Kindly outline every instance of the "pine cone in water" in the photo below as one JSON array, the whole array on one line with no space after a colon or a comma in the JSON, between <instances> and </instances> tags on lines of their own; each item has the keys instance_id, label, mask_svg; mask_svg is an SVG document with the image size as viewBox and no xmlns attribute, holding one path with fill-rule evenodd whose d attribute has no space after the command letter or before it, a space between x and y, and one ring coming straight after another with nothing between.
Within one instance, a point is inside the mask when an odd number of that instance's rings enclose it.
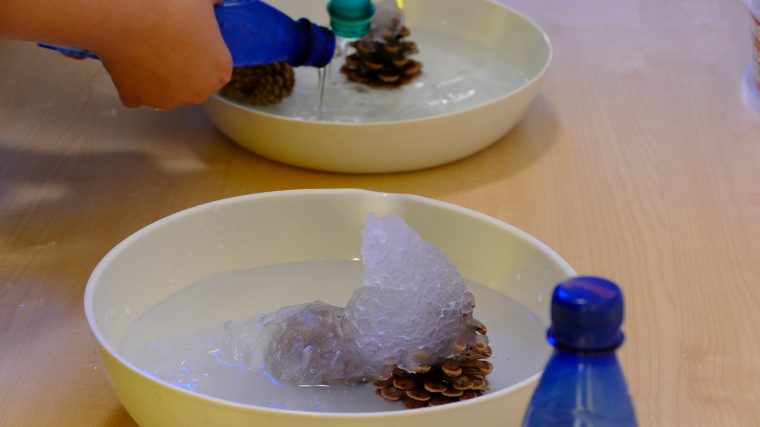
<instances>
[{"instance_id":1,"label":"pine cone in water","mask_svg":"<svg viewBox=\"0 0 760 427\"><path fill-rule=\"evenodd\" d=\"M292 67L285 62L271 64L241 67L234 67L231 81L220 90L220 95L241 102L253 105L262 106L273 105L278 103L291 94L295 83L295 77Z\"/></svg>"},{"instance_id":2,"label":"pine cone in water","mask_svg":"<svg viewBox=\"0 0 760 427\"><path fill-rule=\"evenodd\" d=\"M409 55L419 53L416 43L404 39L410 35L409 29L403 26L398 35L386 34L383 42L374 41L371 37L366 37L350 44L356 49L355 53L347 57L345 65L341 68L341 72L347 76L350 81L367 84L372 87L387 88L395 88L409 83L422 73L422 64L409 58Z\"/></svg>"},{"instance_id":3,"label":"pine cone in water","mask_svg":"<svg viewBox=\"0 0 760 427\"><path fill-rule=\"evenodd\" d=\"M389 378L379 380L373 383L377 394L389 401L400 401L409 409L433 406L469 399L482 395L490 386L486 377L493 369L492 364L485 360L493 354L487 342L485 325L466 314L464 319L476 330L478 339L475 345L469 346L455 344L453 350L454 356L440 363L429 365L424 364L425 356L419 357L420 365L411 372L396 367Z\"/></svg>"}]
</instances>

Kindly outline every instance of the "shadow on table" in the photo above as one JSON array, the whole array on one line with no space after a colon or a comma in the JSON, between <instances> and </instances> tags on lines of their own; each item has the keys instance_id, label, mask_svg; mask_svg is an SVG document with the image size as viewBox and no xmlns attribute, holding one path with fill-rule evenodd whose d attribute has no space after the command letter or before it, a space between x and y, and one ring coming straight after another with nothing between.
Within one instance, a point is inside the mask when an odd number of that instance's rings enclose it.
<instances>
[{"instance_id":1,"label":"shadow on table","mask_svg":"<svg viewBox=\"0 0 760 427\"><path fill-rule=\"evenodd\" d=\"M59 137L69 129L60 117L51 117L50 131L29 136L10 128L0 134L0 285L9 289L0 289L0 303L10 301L7 311L0 307L0 319L18 314L18 308L27 301L37 305L35 294L44 294L46 311L54 312L56 321L68 320L70 312L82 320L76 324L84 326L81 303L81 294L89 274L101 258L117 243L136 230L174 211L218 197L224 178L225 160L234 147L216 136L215 132L207 127L200 112L186 109L167 113L168 120L151 111L122 113L155 115L155 119L140 121L148 125L139 129L131 129L129 125L114 122L111 135L105 127L85 131L82 136ZM93 138L90 142L81 143L78 138Z\"/></svg>"},{"instance_id":2,"label":"shadow on table","mask_svg":"<svg viewBox=\"0 0 760 427\"><path fill-rule=\"evenodd\" d=\"M137 427L137 423L133 420L124 408L120 405L117 406L102 425L102 427Z\"/></svg>"},{"instance_id":3,"label":"shadow on table","mask_svg":"<svg viewBox=\"0 0 760 427\"><path fill-rule=\"evenodd\" d=\"M539 96L524 118L511 132L491 146L469 158L439 167L415 172L381 175L351 175L311 171L272 162L250 153L227 140L213 129L196 107L155 114L143 129L131 129L125 124L116 124L113 134L93 136L103 141L102 150L93 151L93 144L86 145L89 151L66 150L46 145L43 151L0 139L0 224L13 229L8 243L17 248L26 248L55 238L102 246L103 253L126 235L166 215L188 207L225 197L269 191L303 188L362 188L379 191L419 194L439 198L502 181L537 162L555 144L558 125L550 104ZM140 138L150 140L142 145L135 143L134 150L124 150Z\"/></svg>"}]
</instances>

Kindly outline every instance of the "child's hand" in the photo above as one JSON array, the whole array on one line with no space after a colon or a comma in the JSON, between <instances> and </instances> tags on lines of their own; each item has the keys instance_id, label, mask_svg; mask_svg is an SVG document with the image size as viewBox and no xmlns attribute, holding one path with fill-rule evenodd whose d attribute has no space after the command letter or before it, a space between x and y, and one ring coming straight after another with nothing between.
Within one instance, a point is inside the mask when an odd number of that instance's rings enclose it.
<instances>
[{"instance_id":1,"label":"child's hand","mask_svg":"<svg viewBox=\"0 0 760 427\"><path fill-rule=\"evenodd\" d=\"M108 23L110 30L115 26L117 31L108 31L108 36L93 43L93 49L101 58L117 89L124 104L130 107L147 106L165 109L185 104L196 104L202 102L230 80L232 69L231 56L221 36L213 10L214 0L153 0L134 2L135 6L151 4L142 10L125 10L125 15Z\"/></svg>"},{"instance_id":2,"label":"child's hand","mask_svg":"<svg viewBox=\"0 0 760 427\"><path fill-rule=\"evenodd\" d=\"M55 0L38 1L18 0L0 0L0 37L5 37L79 47L92 51L100 57L116 86L125 105L133 107L145 105L157 108L169 108L180 105L200 103L231 78L232 60L220 33L213 9L215 0Z\"/></svg>"}]
</instances>

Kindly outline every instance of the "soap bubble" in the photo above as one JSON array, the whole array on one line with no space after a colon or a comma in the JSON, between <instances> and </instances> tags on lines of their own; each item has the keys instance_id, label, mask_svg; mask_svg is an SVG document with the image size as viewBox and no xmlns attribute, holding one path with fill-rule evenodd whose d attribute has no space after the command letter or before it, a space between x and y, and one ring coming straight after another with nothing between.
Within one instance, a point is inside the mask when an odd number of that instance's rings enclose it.
<instances>
[{"instance_id":1,"label":"soap bubble","mask_svg":"<svg viewBox=\"0 0 760 427\"><path fill-rule=\"evenodd\" d=\"M351 383L387 377L395 365L411 371L438 363L457 354L457 349L478 344L487 344L487 338L477 335L472 322L473 298L459 272L436 247L426 242L398 216L392 215L382 218L369 213L363 235L362 254L365 268L362 287L355 292L345 308L336 307L319 301L304 305L290 306L248 322L245 331L260 331L260 334L245 332L256 341L231 339L232 348L226 349L227 354L234 354L238 360L255 360L251 353L263 346L263 360L266 370L280 380L305 385Z\"/></svg>"}]
</instances>

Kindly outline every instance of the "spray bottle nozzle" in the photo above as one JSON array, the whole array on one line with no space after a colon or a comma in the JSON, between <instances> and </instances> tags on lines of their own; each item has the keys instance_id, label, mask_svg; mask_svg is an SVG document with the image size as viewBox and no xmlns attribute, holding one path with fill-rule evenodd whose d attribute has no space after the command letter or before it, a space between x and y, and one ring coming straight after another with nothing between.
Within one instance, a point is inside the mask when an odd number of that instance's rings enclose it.
<instances>
[{"instance_id":1,"label":"spray bottle nozzle","mask_svg":"<svg viewBox=\"0 0 760 427\"><path fill-rule=\"evenodd\" d=\"M371 0L331 0L328 5L327 8L331 18L331 26L336 36L351 39L361 38L369 32L371 26L371 22L375 12L375 7Z\"/></svg>"}]
</instances>

